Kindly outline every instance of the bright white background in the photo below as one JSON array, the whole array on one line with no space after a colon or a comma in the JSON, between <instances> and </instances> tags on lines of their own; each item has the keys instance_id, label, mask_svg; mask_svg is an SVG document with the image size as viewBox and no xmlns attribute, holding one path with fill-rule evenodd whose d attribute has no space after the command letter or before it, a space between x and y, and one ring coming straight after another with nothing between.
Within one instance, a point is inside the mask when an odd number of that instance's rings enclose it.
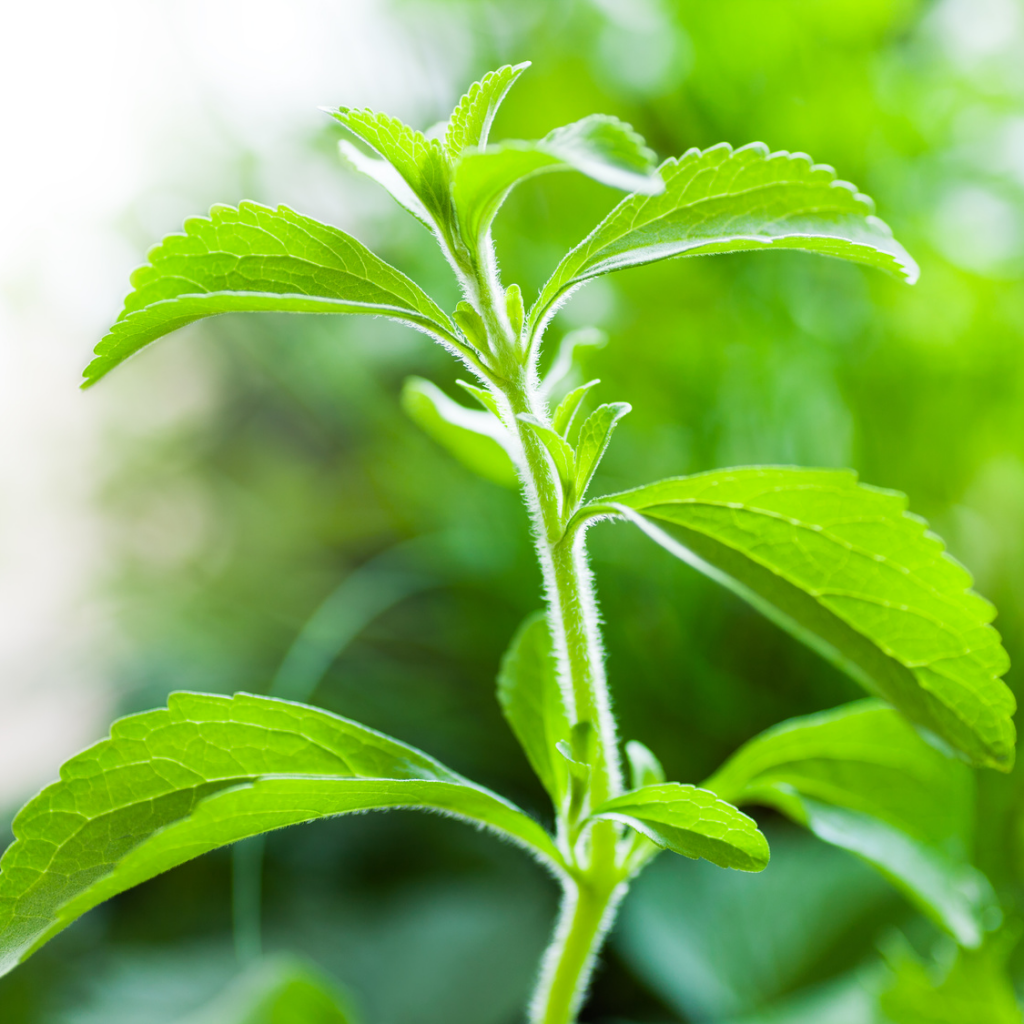
<instances>
[{"instance_id":1,"label":"bright white background","mask_svg":"<svg viewBox=\"0 0 1024 1024\"><path fill-rule=\"evenodd\" d=\"M146 246L216 201L234 201L246 191L239 153L251 153L269 201L287 203L315 216L351 222L360 211L345 209L343 177L307 170L303 147L324 117L319 105L371 105L421 123L456 97L470 47L456 21L442 26L413 7L369 0L243 0L108 0L19 3L0 1L0 102L3 106L0 178L3 212L0 222L0 807L13 804L50 779L63 758L105 734L111 707L108 666L117 647L117 623L103 603L104 527L96 501L114 453L104 439L117 432L152 430L201 401L186 382L147 376L144 395L136 364L87 393L76 389L92 347L118 312L131 269L141 262Z\"/></svg>"}]
</instances>

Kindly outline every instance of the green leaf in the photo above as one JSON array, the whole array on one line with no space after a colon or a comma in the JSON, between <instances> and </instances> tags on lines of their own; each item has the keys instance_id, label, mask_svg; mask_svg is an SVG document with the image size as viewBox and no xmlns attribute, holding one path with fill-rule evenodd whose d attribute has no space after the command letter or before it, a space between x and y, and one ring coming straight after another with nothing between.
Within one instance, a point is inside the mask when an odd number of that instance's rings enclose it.
<instances>
[{"instance_id":1,"label":"green leaf","mask_svg":"<svg viewBox=\"0 0 1024 1024\"><path fill-rule=\"evenodd\" d=\"M881 995L880 1005L886 1020L896 1024L1021 1024L1023 1018L1006 962L1019 937L1018 930L1005 930L989 940L983 948L976 950L959 949L955 961L937 977L934 967L921 961L905 941L899 943L899 948L887 951L893 976L888 987Z\"/></svg>"},{"instance_id":2,"label":"green leaf","mask_svg":"<svg viewBox=\"0 0 1024 1024\"><path fill-rule=\"evenodd\" d=\"M95 382L141 348L160 337L204 317L229 312L267 311L357 313L380 315L404 322L450 345L453 328L441 309L412 281L343 231L300 215L281 205L276 210L246 201L237 208L214 205L208 218L191 218L184 223L185 233L170 235L148 252L149 263L132 273L133 291L126 297L122 314L96 349L96 357L85 371L85 387Z\"/></svg>"},{"instance_id":3,"label":"green leaf","mask_svg":"<svg viewBox=\"0 0 1024 1024\"><path fill-rule=\"evenodd\" d=\"M508 91L523 71L530 67L530 61L511 66L507 65L489 73L480 81L473 84L459 102L452 114L445 132L444 145L451 160L455 161L466 147L482 147L486 145L494 116Z\"/></svg>"},{"instance_id":4,"label":"green leaf","mask_svg":"<svg viewBox=\"0 0 1024 1024\"><path fill-rule=\"evenodd\" d=\"M858 854L879 869L918 906L965 946L977 947L998 914L994 894L986 878L967 862L974 819L974 786L970 769L926 744L900 714L877 701L868 700L780 724L747 743L704 785L735 804L761 803L776 807L827 842Z\"/></svg>"},{"instance_id":5,"label":"green leaf","mask_svg":"<svg viewBox=\"0 0 1024 1024\"><path fill-rule=\"evenodd\" d=\"M501 415L495 397L487 390L460 379L455 382L460 387L479 402L484 409L492 413L497 420L501 423Z\"/></svg>"},{"instance_id":6,"label":"green leaf","mask_svg":"<svg viewBox=\"0 0 1024 1024\"><path fill-rule=\"evenodd\" d=\"M657 758L644 744L634 740L626 743L625 748L626 757L630 767L631 788L636 789L665 782L665 772Z\"/></svg>"},{"instance_id":7,"label":"green leaf","mask_svg":"<svg viewBox=\"0 0 1024 1024\"><path fill-rule=\"evenodd\" d=\"M370 110L341 107L328 112L384 159L378 160L367 157L345 140L339 143L341 153L356 169L370 177L387 190L395 200L437 234L449 250L454 242L451 197L451 165L441 140L426 138L423 134L391 116Z\"/></svg>"},{"instance_id":8,"label":"green leaf","mask_svg":"<svg viewBox=\"0 0 1024 1024\"><path fill-rule=\"evenodd\" d=\"M505 428L491 413L466 408L454 401L432 383L420 377L408 377L405 382L401 397L402 407L414 422L465 466L486 479L505 487L514 488L518 485L518 474L505 446L506 438Z\"/></svg>"},{"instance_id":9,"label":"green leaf","mask_svg":"<svg viewBox=\"0 0 1024 1024\"><path fill-rule=\"evenodd\" d=\"M675 478L591 502L582 516L618 511L676 556L726 586L851 675L868 690L892 703L921 728L947 742L977 765L1009 770L1014 759L1014 696L999 677L1008 670L1008 658L992 625L994 607L971 590L971 575L950 557L922 520L907 513L904 495L860 485L851 471L748 467Z\"/></svg>"},{"instance_id":10,"label":"green leaf","mask_svg":"<svg viewBox=\"0 0 1024 1024\"><path fill-rule=\"evenodd\" d=\"M659 169L666 186L662 195L627 197L578 245L565 256L543 288L529 316L531 337L541 330L557 307L578 284L599 275L668 258L774 247L799 249L849 260L897 273L912 283L918 276L917 266L882 221L875 217L872 201L846 182L836 180L832 167L812 164L806 154L772 153L761 143L753 143L736 150L724 143L703 151L692 149L681 157L667 160Z\"/></svg>"},{"instance_id":11,"label":"green leaf","mask_svg":"<svg viewBox=\"0 0 1024 1024\"><path fill-rule=\"evenodd\" d=\"M541 384L541 392L548 397L557 392L562 388L572 386L571 382L578 371L576 363L576 350L582 348L602 348L607 344L608 338L607 333L596 327L582 327L566 333L559 344L556 355Z\"/></svg>"},{"instance_id":12,"label":"green leaf","mask_svg":"<svg viewBox=\"0 0 1024 1024\"><path fill-rule=\"evenodd\" d=\"M748 871L759 871L768 865L769 857L768 843L752 819L708 790L678 783L663 783L645 786L609 800L594 810L593 817L623 822L660 846L692 859L703 858L719 866Z\"/></svg>"},{"instance_id":13,"label":"green leaf","mask_svg":"<svg viewBox=\"0 0 1024 1024\"><path fill-rule=\"evenodd\" d=\"M357 1019L349 999L335 983L314 966L295 956L281 955L259 959L243 974L238 977L211 1003L182 1020L178 1024L353 1024Z\"/></svg>"},{"instance_id":14,"label":"green leaf","mask_svg":"<svg viewBox=\"0 0 1024 1024\"><path fill-rule=\"evenodd\" d=\"M558 668L546 616L540 611L526 619L516 634L502 660L498 678L498 699L505 717L526 754L531 766L549 794L556 808L560 808L567 792L567 766L565 758L558 751L558 743L567 743L570 737L570 727L558 680Z\"/></svg>"},{"instance_id":15,"label":"green leaf","mask_svg":"<svg viewBox=\"0 0 1024 1024\"><path fill-rule=\"evenodd\" d=\"M552 428L564 437L568 436L581 403L591 388L600 383L599 379L594 379L570 391L561 401L555 411L552 418Z\"/></svg>"},{"instance_id":16,"label":"green leaf","mask_svg":"<svg viewBox=\"0 0 1024 1024\"><path fill-rule=\"evenodd\" d=\"M582 426L577 446L577 456L575 486L575 493L580 499L584 496L592 478L610 442L612 433L619 422L633 408L627 403L611 403L599 406L587 419Z\"/></svg>"},{"instance_id":17,"label":"green leaf","mask_svg":"<svg viewBox=\"0 0 1024 1024\"><path fill-rule=\"evenodd\" d=\"M506 311L513 334L516 339L520 337L523 329L525 314L522 292L518 284L513 283L509 285L505 292L506 306Z\"/></svg>"},{"instance_id":18,"label":"green leaf","mask_svg":"<svg viewBox=\"0 0 1024 1024\"><path fill-rule=\"evenodd\" d=\"M542 423L533 414L521 413L517 418L531 428L544 444L551 456L560 478L567 487L575 480L576 470L575 454L571 445L558 433Z\"/></svg>"},{"instance_id":19,"label":"green leaf","mask_svg":"<svg viewBox=\"0 0 1024 1024\"><path fill-rule=\"evenodd\" d=\"M526 178L550 171L576 170L601 183L635 193L654 195L664 190L664 185L654 166L654 156L642 139L628 124L608 115L592 115L577 122L556 129L542 139L533 141L511 140L463 154L454 169L453 196L465 239L471 245L486 232L511 189Z\"/></svg>"},{"instance_id":20,"label":"green leaf","mask_svg":"<svg viewBox=\"0 0 1024 1024\"><path fill-rule=\"evenodd\" d=\"M60 781L46 788L18 813L12 828L16 839L0 861L0 974L6 973L89 909L112 896L214 848L283 826L348 812L395 807L432 809L488 827L520 844L550 866L561 862L548 833L510 802L470 782L414 748L326 711L283 701L241 694L233 698L193 693L172 694L167 709L131 716L113 724L111 736L63 765Z\"/></svg>"}]
</instances>

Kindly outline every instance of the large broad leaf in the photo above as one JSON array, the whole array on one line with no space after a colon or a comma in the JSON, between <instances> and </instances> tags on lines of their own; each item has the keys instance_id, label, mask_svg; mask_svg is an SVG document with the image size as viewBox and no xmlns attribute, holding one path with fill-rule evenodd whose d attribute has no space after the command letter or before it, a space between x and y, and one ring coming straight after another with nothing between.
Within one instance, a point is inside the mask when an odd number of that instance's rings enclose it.
<instances>
[{"instance_id":1,"label":"large broad leaf","mask_svg":"<svg viewBox=\"0 0 1024 1024\"><path fill-rule=\"evenodd\" d=\"M498 677L498 698L505 717L524 750L531 765L557 808L561 807L568 788L567 762L556 746L570 741L570 727L558 680L558 669L548 624L544 613L536 613L525 621L513 639L502 661Z\"/></svg>"},{"instance_id":2,"label":"large broad leaf","mask_svg":"<svg viewBox=\"0 0 1024 1024\"><path fill-rule=\"evenodd\" d=\"M975 764L1009 770L1014 757L1014 696L999 678L1008 669L1008 658L991 623L995 609L972 590L969 573L945 553L942 543L920 519L907 513L905 496L857 484L853 472L752 466L672 479L590 502L582 515L619 512L672 553L722 583L843 669L870 691L892 703L920 727L956 748Z\"/></svg>"},{"instance_id":3,"label":"large broad leaf","mask_svg":"<svg viewBox=\"0 0 1024 1024\"><path fill-rule=\"evenodd\" d=\"M708 790L680 783L662 783L642 787L607 801L594 811L593 817L620 821L645 836L657 845L692 859L703 858L719 866L747 871L759 871L767 866L769 859L768 843L754 821L735 807Z\"/></svg>"},{"instance_id":4,"label":"large broad leaf","mask_svg":"<svg viewBox=\"0 0 1024 1024\"><path fill-rule=\"evenodd\" d=\"M846 182L836 180L833 168L815 164L804 154L772 153L760 142L736 150L724 143L703 151L692 149L678 159L670 159L659 168L666 187L663 195L626 197L583 241L564 257L542 290L529 318L533 334L539 331L572 289L591 277L672 257L768 248L793 248L837 257L895 272L912 282L918 275L917 265L893 237L888 227L874 216L873 202Z\"/></svg>"},{"instance_id":5,"label":"large broad leaf","mask_svg":"<svg viewBox=\"0 0 1024 1024\"><path fill-rule=\"evenodd\" d=\"M17 815L13 827L16 839L0 861L0 974L4 974L82 914L104 900L211 849L287 825L348 812L394 807L434 809L488 827L521 844L550 866L561 861L548 833L511 803L457 775L422 752L358 724L320 710L270 698L182 693L171 696L168 709L123 718L113 726L110 737L64 764L60 781L46 788Z\"/></svg>"},{"instance_id":6,"label":"large broad leaf","mask_svg":"<svg viewBox=\"0 0 1024 1024\"><path fill-rule=\"evenodd\" d=\"M458 103L447 124L443 144L451 160L457 159L465 148L486 146L493 119L506 94L522 72L531 65L528 61L513 66L509 64L489 73L480 81L473 84Z\"/></svg>"},{"instance_id":7,"label":"large broad leaf","mask_svg":"<svg viewBox=\"0 0 1024 1024\"><path fill-rule=\"evenodd\" d=\"M928 746L899 713L877 701L867 700L822 713L795 719L768 730L741 748L704 786L737 805L756 803L772 805L807 827L824 840L858 854L877 867L926 912L966 946L979 946L985 930L998 916L994 894L985 877L968 863L967 856L973 829L973 780L969 767Z\"/></svg>"},{"instance_id":8,"label":"large broad leaf","mask_svg":"<svg viewBox=\"0 0 1024 1024\"><path fill-rule=\"evenodd\" d=\"M282 955L257 960L210 1004L180 1020L177 1024L353 1024L357 1019L349 999L335 983L314 966L294 956Z\"/></svg>"},{"instance_id":9,"label":"large broad leaf","mask_svg":"<svg viewBox=\"0 0 1024 1024\"><path fill-rule=\"evenodd\" d=\"M343 231L300 215L283 206L273 209L245 201L238 208L214 206L208 218L187 219L184 234L169 235L148 253L149 264L134 271L131 280L134 290L126 297L122 314L96 349L96 357L84 371L87 387L141 348L160 337L204 317L231 312L264 311L358 313L386 316L406 323L450 344L454 329L443 312L416 284Z\"/></svg>"},{"instance_id":10,"label":"large broad leaf","mask_svg":"<svg viewBox=\"0 0 1024 1024\"><path fill-rule=\"evenodd\" d=\"M401 397L403 409L428 435L451 452L460 462L481 476L503 486L512 488L518 485L517 471L506 447L508 433L492 412L469 409L454 401L432 383L420 377L406 378Z\"/></svg>"},{"instance_id":11,"label":"large broad leaf","mask_svg":"<svg viewBox=\"0 0 1024 1024\"><path fill-rule=\"evenodd\" d=\"M465 240L471 245L488 229L495 215L514 185L536 174L559 170L576 170L602 183L631 192L653 195L664 191L664 184L654 168L654 155L646 146L642 138L627 124L607 115L592 115L577 122L556 129L542 139L534 141L511 140L462 155L455 168L453 193Z\"/></svg>"}]
</instances>

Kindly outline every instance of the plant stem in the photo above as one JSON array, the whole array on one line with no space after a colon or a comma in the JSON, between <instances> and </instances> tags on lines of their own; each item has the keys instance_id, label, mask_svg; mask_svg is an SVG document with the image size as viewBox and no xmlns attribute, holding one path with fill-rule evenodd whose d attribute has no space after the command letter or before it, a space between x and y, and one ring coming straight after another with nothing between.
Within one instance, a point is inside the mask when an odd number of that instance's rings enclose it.
<instances>
[{"instance_id":1,"label":"plant stem","mask_svg":"<svg viewBox=\"0 0 1024 1024\"><path fill-rule=\"evenodd\" d=\"M521 469L526 502L532 518L535 546L545 585L549 623L559 667L560 684L571 724L591 726L588 762L590 767L587 797L579 811L584 818L592 808L622 791L623 785L604 666L596 600L581 538L566 536L565 528L573 509L566 508L562 483L537 433L516 417L526 413L547 424L549 411L529 368L510 373L506 366L502 391L510 424L514 424L522 448ZM571 1024L585 994L598 949L627 886L617 862L618 828L613 822L599 822L589 828L582 843L575 840L577 821L561 820L568 812L560 811L559 833L568 838L566 853L576 872L567 883L560 920L548 951L531 1010L532 1024Z\"/></svg>"},{"instance_id":2,"label":"plant stem","mask_svg":"<svg viewBox=\"0 0 1024 1024\"><path fill-rule=\"evenodd\" d=\"M607 885L595 885L585 880L567 886L554 938L545 956L541 979L531 1007L530 1024L568 1024L576 1019L601 942L613 918L617 906L627 887L626 883Z\"/></svg>"}]
</instances>

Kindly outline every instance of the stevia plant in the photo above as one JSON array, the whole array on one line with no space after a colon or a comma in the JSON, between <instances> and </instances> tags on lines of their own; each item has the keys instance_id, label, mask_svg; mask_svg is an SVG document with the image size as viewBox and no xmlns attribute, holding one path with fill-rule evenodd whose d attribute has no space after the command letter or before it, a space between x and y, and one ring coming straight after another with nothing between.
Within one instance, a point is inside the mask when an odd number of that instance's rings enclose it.
<instances>
[{"instance_id":1,"label":"stevia plant","mask_svg":"<svg viewBox=\"0 0 1024 1024\"><path fill-rule=\"evenodd\" d=\"M663 849L740 871L761 871L769 861L768 843L742 806L768 806L873 864L965 949L979 949L1000 918L994 893L969 860L973 766L1009 771L1014 758L1013 696L1000 678L1009 666L987 603L900 494L859 484L853 472L773 466L733 468L665 480L590 498L589 486L628 404L613 401L581 414L596 380L573 386L573 336L566 337L546 376L538 369L546 331L559 307L592 277L671 258L769 248L799 249L879 268L913 283L918 269L862 193L801 153L771 152L761 143L689 151L660 165L630 125L596 114L533 141L488 142L495 111L527 64L497 70L469 88L441 132L427 136L384 114L342 107L330 113L375 154L341 142L348 163L374 180L433 234L464 296L451 314L349 234L284 208L216 206L152 249L117 320L85 372L87 387L155 339L209 315L260 310L381 315L415 328L445 347L467 369L469 409L424 380L409 379L402 399L409 412L455 455L493 481L519 483L543 578L545 607L518 630L497 674L500 707L552 802L553 828L405 743L312 706L263 696L174 693L166 708L118 720L107 739L64 764L60 778L20 811L0 867L0 971L7 972L96 904L206 851L291 824L356 811L406 807L439 811L497 832L537 858L563 887L561 910L529 1011L533 1023L564 1024L577 1018L598 951L633 878ZM621 748L603 663L599 615L585 548L589 528L615 520L638 529L668 552L727 587L859 681L872 698L778 725L752 740L701 785L667 780L655 755L636 739ZM529 176L569 169L629 193L557 266L528 311L520 287L502 282L490 228L509 191Z\"/></svg>"}]
</instances>

